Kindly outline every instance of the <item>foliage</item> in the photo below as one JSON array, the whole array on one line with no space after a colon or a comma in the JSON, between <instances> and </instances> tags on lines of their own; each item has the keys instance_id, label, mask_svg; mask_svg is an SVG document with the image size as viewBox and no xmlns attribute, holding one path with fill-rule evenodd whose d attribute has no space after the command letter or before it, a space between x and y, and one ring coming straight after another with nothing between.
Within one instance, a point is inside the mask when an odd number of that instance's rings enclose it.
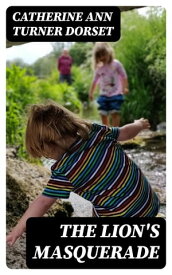
<instances>
[{"instance_id":1,"label":"foliage","mask_svg":"<svg viewBox=\"0 0 172 275\"><path fill-rule=\"evenodd\" d=\"M16 66L16 65L12 65L14 66L7 68L7 109L6 114L7 120L6 118L7 128L7 144L16 145L14 146L20 147L20 151L21 155L24 153L23 146L23 139L24 123L25 109L26 105L30 104L35 102L35 96L32 90L32 84L35 80L35 76L30 76L26 74L26 69L22 69Z\"/></svg>"},{"instance_id":2,"label":"foliage","mask_svg":"<svg viewBox=\"0 0 172 275\"><path fill-rule=\"evenodd\" d=\"M53 48L53 50L52 54L57 57L58 57L60 56L64 49L68 49L67 50L72 46L73 42L52 42L51 44Z\"/></svg>"},{"instance_id":3,"label":"foliage","mask_svg":"<svg viewBox=\"0 0 172 275\"><path fill-rule=\"evenodd\" d=\"M137 11L132 11L122 14L121 41L112 44L115 50L116 56L123 64L128 74L130 92L126 97L126 101L122 111L123 122L125 123L137 118L145 116L149 119L154 129L160 121L165 120L165 78L166 80L165 71L165 53L166 49L165 38L165 11L162 10L161 14L157 14L156 9L152 9L147 16L147 17L139 15Z\"/></svg>"},{"instance_id":4,"label":"foliage","mask_svg":"<svg viewBox=\"0 0 172 275\"><path fill-rule=\"evenodd\" d=\"M19 152L20 156L25 156L24 142L25 118L25 114L27 106L31 104L44 102L48 100L52 100L59 103L72 111L76 113L81 113L82 109L82 105L75 91L73 86L69 86L65 83L57 83L57 79L55 78L55 74L53 71L49 78L45 79L38 79L37 77L33 76L27 74L27 70L14 65L7 68L7 110L6 114L7 120L7 144L19 147Z\"/></svg>"},{"instance_id":5,"label":"foliage","mask_svg":"<svg viewBox=\"0 0 172 275\"><path fill-rule=\"evenodd\" d=\"M57 42L52 42L54 43L51 43L53 48L53 52L54 56L59 57L65 47L65 42L61 42L55 43Z\"/></svg>"},{"instance_id":6,"label":"foliage","mask_svg":"<svg viewBox=\"0 0 172 275\"><path fill-rule=\"evenodd\" d=\"M73 66L72 71L72 75L73 81L72 86L73 86L75 90L78 95L78 96L82 103L87 102L88 100L88 93L90 86L92 78L92 75L88 69L80 68L82 67Z\"/></svg>"},{"instance_id":7,"label":"foliage","mask_svg":"<svg viewBox=\"0 0 172 275\"><path fill-rule=\"evenodd\" d=\"M57 83L52 84L52 82L47 79L45 80L37 80L37 81L34 86L34 88L37 92L38 99L41 103L42 102L49 100L52 100L64 106L72 111L76 113L80 113L82 110L82 105L80 101L77 96L73 87L68 85L65 83L61 83L57 84Z\"/></svg>"},{"instance_id":8,"label":"foliage","mask_svg":"<svg viewBox=\"0 0 172 275\"><path fill-rule=\"evenodd\" d=\"M10 67L11 65L15 65L22 68L24 68L28 65L23 61L24 60L20 58L16 58L14 59L12 60L14 61L7 61L6 63L7 67Z\"/></svg>"},{"instance_id":9,"label":"foliage","mask_svg":"<svg viewBox=\"0 0 172 275\"><path fill-rule=\"evenodd\" d=\"M57 62L56 57L52 54L51 53L46 56L38 59L38 60L34 62L34 64L30 66L36 76L40 78L44 78L51 74L52 70L54 70L57 66Z\"/></svg>"},{"instance_id":10,"label":"foliage","mask_svg":"<svg viewBox=\"0 0 172 275\"><path fill-rule=\"evenodd\" d=\"M90 68L90 63L91 55L93 47L94 44L89 42L80 42L72 45L69 52L73 59L74 63L74 65L78 66L83 65L81 66L86 65Z\"/></svg>"}]
</instances>

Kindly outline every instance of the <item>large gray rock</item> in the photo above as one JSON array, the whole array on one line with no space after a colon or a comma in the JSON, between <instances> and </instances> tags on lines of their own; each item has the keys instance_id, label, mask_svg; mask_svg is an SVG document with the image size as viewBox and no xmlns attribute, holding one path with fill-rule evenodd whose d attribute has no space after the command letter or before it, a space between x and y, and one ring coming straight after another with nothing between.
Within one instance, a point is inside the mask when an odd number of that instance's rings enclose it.
<instances>
[{"instance_id":1,"label":"large gray rock","mask_svg":"<svg viewBox=\"0 0 172 275\"><path fill-rule=\"evenodd\" d=\"M16 223L23 214L27 208L30 202L34 200L42 191L48 180L50 175L50 171L40 165L32 164L28 163L25 161L16 158L16 151L13 147L7 150L7 186L6 191L7 197L6 202L7 200L7 234ZM26 239L24 233L23 236L17 241L13 247L7 246L7 266L10 268L26 268L25 257L26 250L25 243ZM48 216L72 216L73 208L69 202L65 202L61 200L57 200L57 201L51 209L47 213Z\"/></svg>"}]
</instances>

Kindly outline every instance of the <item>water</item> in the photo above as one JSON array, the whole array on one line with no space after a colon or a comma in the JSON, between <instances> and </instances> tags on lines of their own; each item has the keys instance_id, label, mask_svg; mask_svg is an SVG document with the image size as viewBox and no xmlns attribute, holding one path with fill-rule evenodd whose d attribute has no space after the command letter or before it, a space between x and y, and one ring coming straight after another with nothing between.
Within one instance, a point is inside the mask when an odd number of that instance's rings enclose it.
<instances>
[{"instance_id":1,"label":"water","mask_svg":"<svg viewBox=\"0 0 172 275\"><path fill-rule=\"evenodd\" d=\"M92 121L92 122L101 124L101 121L100 116L97 109L98 105L97 105L96 101L92 101L94 102L90 102L87 106L84 107L82 117L87 120Z\"/></svg>"},{"instance_id":2,"label":"water","mask_svg":"<svg viewBox=\"0 0 172 275\"><path fill-rule=\"evenodd\" d=\"M153 189L154 189L158 196L160 200L161 205L160 210L160 216L161 216L165 217L166 213L166 156L165 152L155 151L149 151L141 149L134 149L132 150L126 150L126 151L132 160L133 159L135 162L141 169L144 174L147 178ZM157 147L154 148L157 149Z\"/></svg>"}]
</instances>

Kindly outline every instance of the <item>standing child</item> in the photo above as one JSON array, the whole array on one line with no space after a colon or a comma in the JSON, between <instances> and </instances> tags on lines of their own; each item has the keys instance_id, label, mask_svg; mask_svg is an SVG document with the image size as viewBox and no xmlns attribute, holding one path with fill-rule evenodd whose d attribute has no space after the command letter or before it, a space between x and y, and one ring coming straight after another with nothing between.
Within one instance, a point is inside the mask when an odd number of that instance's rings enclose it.
<instances>
[{"instance_id":1,"label":"standing child","mask_svg":"<svg viewBox=\"0 0 172 275\"><path fill-rule=\"evenodd\" d=\"M156 195L138 166L126 155L118 141L121 141L133 138L142 130L150 127L149 122L145 119L140 119L132 123L119 128L103 126L96 124L92 124L77 117L72 113L66 109L55 104L48 104L46 105L33 105L28 120L26 132L26 147L31 156L40 158L45 157L57 160L52 167L52 174L50 179L42 194L34 200L18 223L12 230L7 237L7 242L12 245L22 234L26 228L26 222L28 218L43 216L45 213L58 198L65 199L69 197L70 192L74 192L93 203L93 215L99 217L153 217L157 215L159 207L159 202Z\"/></svg>"},{"instance_id":2,"label":"standing child","mask_svg":"<svg viewBox=\"0 0 172 275\"><path fill-rule=\"evenodd\" d=\"M70 85L72 81L71 75L71 71L72 63L73 63L72 58L69 54L68 50L66 49L64 49L60 57L58 58L57 63L57 67L59 71L60 75L60 82L66 82Z\"/></svg>"},{"instance_id":3,"label":"standing child","mask_svg":"<svg viewBox=\"0 0 172 275\"><path fill-rule=\"evenodd\" d=\"M97 101L99 105L98 108L101 116L102 124L109 126L110 122L110 115L112 119L112 126L120 126L120 111L122 104L124 101L124 97L123 95L128 93L128 84L127 75L123 66L119 61L113 58L113 50L109 44L105 42L96 42L93 52L93 62L95 73L93 81L90 88L89 95L89 99L93 101L93 94L95 90L97 84L99 84L100 90L100 95Z\"/></svg>"}]
</instances>

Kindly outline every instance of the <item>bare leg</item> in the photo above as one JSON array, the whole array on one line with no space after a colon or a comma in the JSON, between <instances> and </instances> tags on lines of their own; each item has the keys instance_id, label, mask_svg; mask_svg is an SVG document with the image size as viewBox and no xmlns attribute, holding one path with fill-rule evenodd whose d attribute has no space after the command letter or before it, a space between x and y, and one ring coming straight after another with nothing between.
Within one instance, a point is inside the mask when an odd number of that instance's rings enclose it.
<instances>
[{"instance_id":1,"label":"bare leg","mask_svg":"<svg viewBox=\"0 0 172 275\"><path fill-rule=\"evenodd\" d=\"M111 113L112 119L112 126L117 127L121 126L120 125L120 114L118 113L113 113L112 115Z\"/></svg>"},{"instance_id":2,"label":"bare leg","mask_svg":"<svg viewBox=\"0 0 172 275\"><path fill-rule=\"evenodd\" d=\"M105 125L109 126L109 121L108 116L104 115L101 114L101 116L102 124Z\"/></svg>"}]
</instances>

